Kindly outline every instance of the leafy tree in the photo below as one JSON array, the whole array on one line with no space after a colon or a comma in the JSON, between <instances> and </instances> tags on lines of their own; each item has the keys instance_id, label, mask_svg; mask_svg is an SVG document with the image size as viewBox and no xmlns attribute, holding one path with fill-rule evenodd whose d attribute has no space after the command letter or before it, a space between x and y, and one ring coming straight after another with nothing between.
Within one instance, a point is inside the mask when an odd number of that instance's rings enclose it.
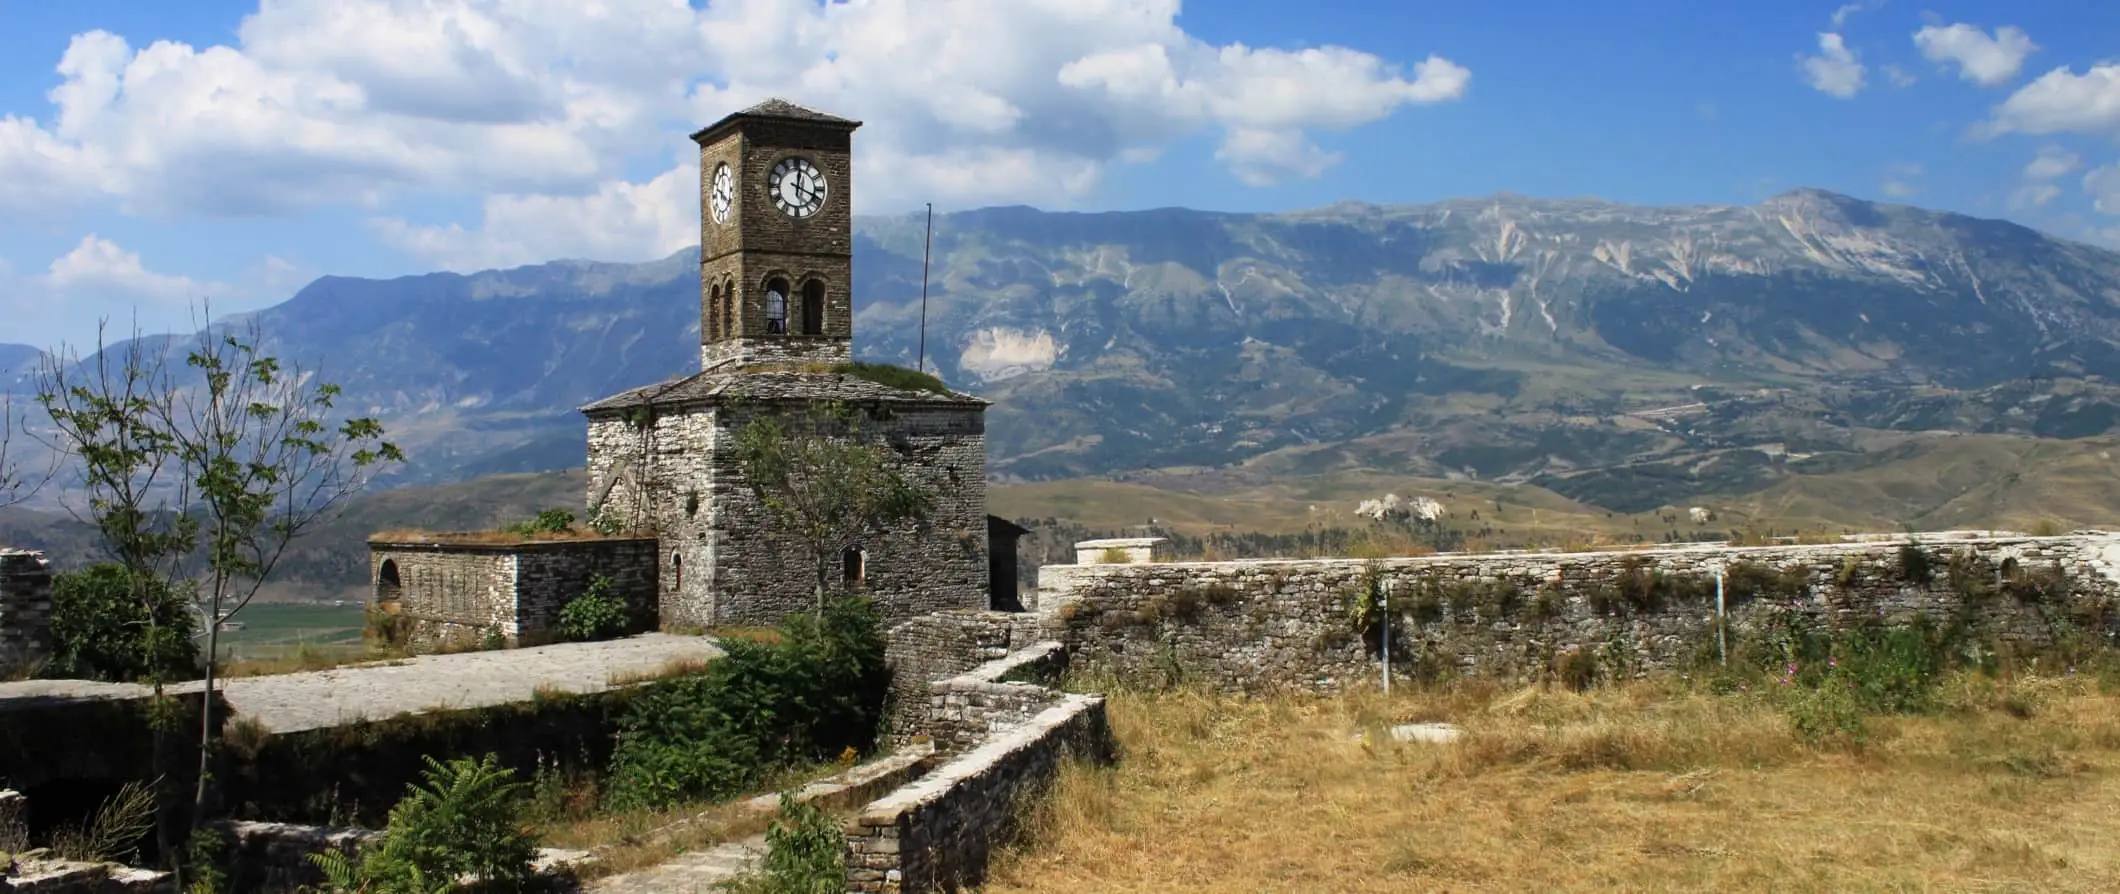
<instances>
[{"instance_id":1,"label":"leafy tree","mask_svg":"<svg viewBox=\"0 0 2120 894\"><path fill-rule=\"evenodd\" d=\"M399 448L385 439L382 424L369 416L332 421L341 387L317 380L312 369L286 364L261 350L265 334L254 319L240 328L216 329L208 318L185 359L201 380L196 387L169 390L165 400L155 402L153 424L196 501L193 507L203 555L201 603L207 610L205 690L213 692L220 625L248 605L266 582L292 542L332 516L344 500L358 492L380 466L405 460ZM201 764L194 809L203 814L211 787L213 699L208 697L201 713Z\"/></svg>"},{"instance_id":2,"label":"leafy tree","mask_svg":"<svg viewBox=\"0 0 2120 894\"><path fill-rule=\"evenodd\" d=\"M99 563L83 570L56 574L53 579L51 626L54 654L43 675L63 679L93 679L123 682L149 678L183 679L190 676L197 663L196 621L188 588L158 578L144 582L146 601L136 600L134 583L126 567L115 563Z\"/></svg>"},{"instance_id":3,"label":"leafy tree","mask_svg":"<svg viewBox=\"0 0 2120 894\"><path fill-rule=\"evenodd\" d=\"M818 613L824 612L829 568L842 551L862 540L927 518L933 507L932 495L905 475L888 446L864 435L864 418L844 405L813 406L790 426L778 414L760 413L739 429L734 446L746 483L770 515L777 529L799 541L812 558Z\"/></svg>"}]
</instances>

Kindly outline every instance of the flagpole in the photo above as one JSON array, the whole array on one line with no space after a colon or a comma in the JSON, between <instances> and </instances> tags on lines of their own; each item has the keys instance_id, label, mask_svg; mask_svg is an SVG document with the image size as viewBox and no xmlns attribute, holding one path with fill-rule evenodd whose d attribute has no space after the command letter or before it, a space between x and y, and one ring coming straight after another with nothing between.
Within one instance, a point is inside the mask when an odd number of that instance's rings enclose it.
<instances>
[{"instance_id":1,"label":"flagpole","mask_svg":"<svg viewBox=\"0 0 2120 894\"><path fill-rule=\"evenodd\" d=\"M932 238L932 203L926 203L927 215L926 234L923 253L923 272L921 292L921 309L920 313L918 358L916 362L916 369L925 373L924 359L925 325L927 306L927 295Z\"/></svg>"}]
</instances>

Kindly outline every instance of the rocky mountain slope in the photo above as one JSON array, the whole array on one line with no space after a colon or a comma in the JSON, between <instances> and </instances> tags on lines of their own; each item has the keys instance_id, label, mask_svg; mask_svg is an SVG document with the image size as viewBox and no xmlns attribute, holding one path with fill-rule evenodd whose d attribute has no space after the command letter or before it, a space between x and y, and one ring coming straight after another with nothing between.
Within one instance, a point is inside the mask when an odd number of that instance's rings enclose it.
<instances>
[{"instance_id":1,"label":"rocky mountain slope","mask_svg":"<svg viewBox=\"0 0 2120 894\"><path fill-rule=\"evenodd\" d=\"M1810 474L1875 464L1929 430L2072 439L2113 432L2120 401L2120 256L2010 224L1802 190L1749 206L1649 207L1503 196L1391 208L1350 203L1291 214L1226 214L1179 209L1078 215L1003 207L937 217L926 337L927 361L956 386L991 398L990 466L1003 482L1140 474L1254 482L1363 469L1443 479L1533 483L1590 504L1631 512L1711 494L1752 494ZM313 359L406 441L417 461L399 483L434 483L579 465L583 452L578 404L695 367L697 334L696 255L636 265L565 262L465 276L438 274L383 281L325 277L260 316L284 353ZM919 344L921 219L861 219L856 242L857 354L910 365Z\"/></svg>"}]
</instances>

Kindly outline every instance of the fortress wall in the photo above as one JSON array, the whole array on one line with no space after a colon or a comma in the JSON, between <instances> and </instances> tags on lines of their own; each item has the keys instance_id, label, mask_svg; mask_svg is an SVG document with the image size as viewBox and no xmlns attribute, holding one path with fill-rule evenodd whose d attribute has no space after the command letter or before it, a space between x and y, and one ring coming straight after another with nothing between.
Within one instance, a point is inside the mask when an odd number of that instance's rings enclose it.
<instances>
[{"instance_id":1,"label":"fortress wall","mask_svg":"<svg viewBox=\"0 0 2120 894\"><path fill-rule=\"evenodd\" d=\"M50 570L42 552L0 548L0 679L10 679L33 670L49 657L52 648L50 624L52 603Z\"/></svg>"},{"instance_id":2,"label":"fortress wall","mask_svg":"<svg viewBox=\"0 0 2120 894\"><path fill-rule=\"evenodd\" d=\"M2120 630L2113 603L2120 594L2120 535L2084 532L2058 537L1943 533L1826 544L1753 547L1697 546L1607 552L1444 555L1376 560L1285 560L1046 566L1040 570L1040 635L1067 643L1072 667L1093 672L1183 674L1231 689L1290 687L1327 691L1380 678L1376 633L1355 611L1359 593L1382 592L1390 599L1395 677L1452 672L1510 678L1540 677L1574 652L1593 651L1611 674L1637 675L1687 667L1717 647L1716 573L1723 573L1724 630L1733 644L1776 612L1788 611L1836 630L1864 623L1963 622L1994 643L2033 649L2073 637L2112 639Z\"/></svg>"}]
</instances>

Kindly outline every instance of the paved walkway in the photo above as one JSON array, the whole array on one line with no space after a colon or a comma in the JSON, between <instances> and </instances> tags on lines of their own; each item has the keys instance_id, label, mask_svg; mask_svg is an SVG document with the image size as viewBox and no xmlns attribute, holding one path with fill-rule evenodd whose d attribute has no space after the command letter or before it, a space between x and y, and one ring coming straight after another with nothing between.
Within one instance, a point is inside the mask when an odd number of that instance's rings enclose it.
<instances>
[{"instance_id":1,"label":"paved walkway","mask_svg":"<svg viewBox=\"0 0 2120 894\"><path fill-rule=\"evenodd\" d=\"M329 670L226 680L223 695L235 716L258 719L272 733L285 733L387 718L400 713L469 708L531 700L539 689L581 694L606 690L614 676L649 674L672 662L707 660L722 655L711 638L653 633L611 641L414 657L400 661L350 666ZM50 699L143 697L150 691L142 685L33 680L0 684L0 711ZM201 684L195 682L169 688L179 692L197 692Z\"/></svg>"},{"instance_id":2,"label":"paved walkway","mask_svg":"<svg viewBox=\"0 0 2120 894\"><path fill-rule=\"evenodd\" d=\"M583 886L583 894L712 894L721 882L734 878L761 861L766 851L764 835L757 835L740 841L726 843L704 850L679 855L659 864L644 869L594 880Z\"/></svg>"}]
</instances>

